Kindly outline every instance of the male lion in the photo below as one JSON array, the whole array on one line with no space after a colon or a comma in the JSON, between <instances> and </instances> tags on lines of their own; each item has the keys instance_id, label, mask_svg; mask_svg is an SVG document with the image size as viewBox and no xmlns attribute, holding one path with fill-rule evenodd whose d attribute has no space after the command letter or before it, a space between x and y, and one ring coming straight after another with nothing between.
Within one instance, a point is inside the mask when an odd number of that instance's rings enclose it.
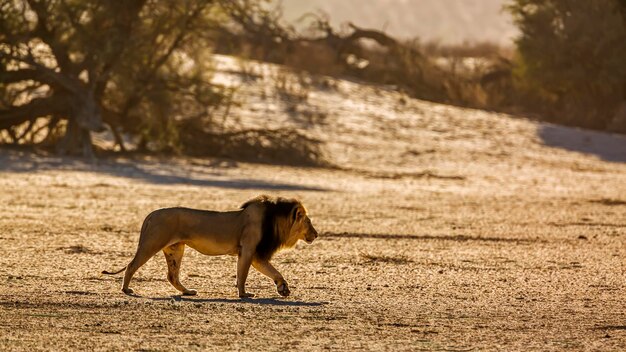
<instances>
[{"instance_id":1,"label":"male lion","mask_svg":"<svg viewBox=\"0 0 626 352\"><path fill-rule=\"evenodd\" d=\"M196 295L198 291L185 288L179 281L179 271L185 244L206 255L237 255L237 286L240 298L255 296L246 292L245 285L250 265L273 280L280 295L287 296L291 294L286 281L270 262L271 257L278 249L293 247L299 239L311 243L318 235L302 204L295 199L273 198L262 195L243 203L239 210L223 212L198 210L185 208L169 208L156 210L148 215L142 225L137 251L135 256L127 266L116 272L102 271L103 274L118 274L126 268L122 290L126 295L134 292L128 285L134 273L158 251L163 250L168 266L168 281L184 295Z\"/></svg>"}]
</instances>

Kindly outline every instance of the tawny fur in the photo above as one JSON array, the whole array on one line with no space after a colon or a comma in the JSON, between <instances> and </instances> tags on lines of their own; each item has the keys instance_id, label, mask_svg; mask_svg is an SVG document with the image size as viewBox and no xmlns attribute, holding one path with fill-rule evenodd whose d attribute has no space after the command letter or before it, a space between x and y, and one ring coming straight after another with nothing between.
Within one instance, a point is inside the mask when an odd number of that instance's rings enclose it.
<instances>
[{"instance_id":1,"label":"tawny fur","mask_svg":"<svg viewBox=\"0 0 626 352\"><path fill-rule=\"evenodd\" d=\"M258 271L272 279L275 283L279 294L286 296L291 294L286 281L270 262L274 253L280 249L293 247L299 239L311 243L318 235L309 218L303 205L295 199L275 198L261 195L244 203L239 210L223 212L199 210L186 208L169 208L156 210L147 216L142 226L137 251L134 257L126 267L116 272L103 271L102 274L117 274L126 269L122 289L127 294L134 293L129 284L135 272L159 251L163 250L168 266L168 279L171 284L185 295L195 295L198 291L188 289L180 283L179 276L180 266L186 245L206 255L237 255L237 286L240 297L251 297L255 295L245 292L245 285L250 265L254 266Z\"/></svg>"}]
</instances>

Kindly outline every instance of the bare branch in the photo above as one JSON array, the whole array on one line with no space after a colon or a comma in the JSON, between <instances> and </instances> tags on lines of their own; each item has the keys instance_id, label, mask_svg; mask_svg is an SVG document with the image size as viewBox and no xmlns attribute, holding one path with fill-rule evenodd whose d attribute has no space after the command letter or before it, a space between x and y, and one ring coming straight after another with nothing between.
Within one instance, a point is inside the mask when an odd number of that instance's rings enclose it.
<instances>
[{"instance_id":1,"label":"bare branch","mask_svg":"<svg viewBox=\"0 0 626 352\"><path fill-rule=\"evenodd\" d=\"M54 28L48 28L49 25L48 20L50 13L45 1L30 0L26 0L28 3L30 8L34 11L37 16L37 25L33 33L49 46L53 54L60 69L67 72L70 72L76 70L72 66L72 62L69 57L69 52L67 47L64 43L59 42Z\"/></svg>"},{"instance_id":2,"label":"bare branch","mask_svg":"<svg viewBox=\"0 0 626 352\"><path fill-rule=\"evenodd\" d=\"M61 114L66 113L65 108L65 104L62 98L58 97L47 97L34 99L28 103L23 105L6 109L0 110L0 130L8 128L28 121L32 121L37 118L54 114Z\"/></svg>"},{"instance_id":3,"label":"bare branch","mask_svg":"<svg viewBox=\"0 0 626 352\"><path fill-rule=\"evenodd\" d=\"M41 75L40 78L50 83L55 82L52 84L58 85L72 92L80 92L82 89L80 81L71 79L70 76L65 75L55 71L37 62L31 52L25 57L4 53L6 52L0 52L0 60L2 58L24 63L30 66Z\"/></svg>"}]
</instances>

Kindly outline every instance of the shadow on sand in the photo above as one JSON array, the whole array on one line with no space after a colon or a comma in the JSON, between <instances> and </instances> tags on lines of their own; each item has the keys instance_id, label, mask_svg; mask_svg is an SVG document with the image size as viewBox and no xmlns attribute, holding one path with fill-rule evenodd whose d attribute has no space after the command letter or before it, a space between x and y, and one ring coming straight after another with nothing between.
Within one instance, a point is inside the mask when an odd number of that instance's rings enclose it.
<instances>
[{"instance_id":1,"label":"shadow on sand","mask_svg":"<svg viewBox=\"0 0 626 352\"><path fill-rule=\"evenodd\" d=\"M328 304L327 302L310 302L294 301L286 299L270 298L253 298L237 299L215 298L196 298L189 296L174 295L169 297L164 297L148 298L154 301L170 301L196 303L220 303L243 304L269 305L276 306L310 307L322 306Z\"/></svg>"},{"instance_id":2,"label":"shadow on sand","mask_svg":"<svg viewBox=\"0 0 626 352\"><path fill-rule=\"evenodd\" d=\"M329 232L325 232L321 234L320 238L358 238L377 239L388 240L392 239L396 240L441 241L470 242L498 242L522 244L538 243L545 242L545 241L535 238L515 238L470 236L466 235L423 235L401 234L383 234L361 233L351 233L345 232L339 233Z\"/></svg>"},{"instance_id":3,"label":"shadow on sand","mask_svg":"<svg viewBox=\"0 0 626 352\"><path fill-rule=\"evenodd\" d=\"M0 171L30 173L47 170L70 171L81 171L105 174L117 177L139 180L148 183L162 185L185 185L205 187L213 187L243 190L255 189L279 191L329 191L325 188L291 183L285 183L252 178L245 178L229 177L225 170L237 168L236 162L219 160L203 165L199 168L195 165L178 164L167 161L152 161L125 159L101 159L94 161L90 161L80 158L69 157L39 156L33 153L5 149L0 151Z\"/></svg>"},{"instance_id":4,"label":"shadow on sand","mask_svg":"<svg viewBox=\"0 0 626 352\"><path fill-rule=\"evenodd\" d=\"M604 161L626 163L626 135L621 135L589 130L546 124L542 124L538 130L538 135L546 146L554 147L582 153L595 155Z\"/></svg>"}]
</instances>

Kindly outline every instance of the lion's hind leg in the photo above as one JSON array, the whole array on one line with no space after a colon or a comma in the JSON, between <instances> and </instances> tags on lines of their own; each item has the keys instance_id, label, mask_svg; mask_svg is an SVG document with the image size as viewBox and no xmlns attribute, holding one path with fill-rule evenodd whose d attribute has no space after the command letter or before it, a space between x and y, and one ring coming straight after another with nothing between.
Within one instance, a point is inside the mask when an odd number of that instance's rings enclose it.
<instances>
[{"instance_id":1,"label":"lion's hind leg","mask_svg":"<svg viewBox=\"0 0 626 352\"><path fill-rule=\"evenodd\" d=\"M163 244L159 243L145 243L140 240L137 251L134 257L128 265L125 272L123 283L122 291L127 294L133 294L133 290L129 288L129 284L135 272L160 250L165 247L167 243Z\"/></svg>"},{"instance_id":2,"label":"lion's hind leg","mask_svg":"<svg viewBox=\"0 0 626 352\"><path fill-rule=\"evenodd\" d=\"M183 295L196 295L197 291L192 289L188 289L183 286L180 281L179 277L181 261L184 253L184 249L185 245L181 242L165 247L163 250L167 263L168 267L168 280L175 288L183 293Z\"/></svg>"}]
</instances>

